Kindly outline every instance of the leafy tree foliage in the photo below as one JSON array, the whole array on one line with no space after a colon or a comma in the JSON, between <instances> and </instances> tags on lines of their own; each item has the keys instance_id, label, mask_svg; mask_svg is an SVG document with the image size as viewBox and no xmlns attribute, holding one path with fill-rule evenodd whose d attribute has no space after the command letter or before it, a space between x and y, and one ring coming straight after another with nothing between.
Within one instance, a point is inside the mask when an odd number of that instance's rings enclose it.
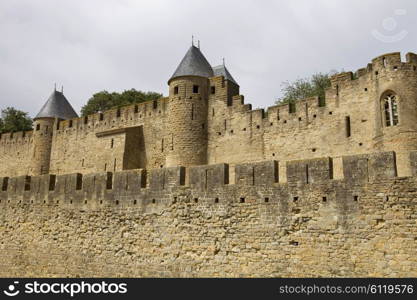
<instances>
[{"instance_id":1,"label":"leafy tree foliage","mask_svg":"<svg viewBox=\"0 0 417 300\"><path fill-rule=\"evenodd\" d=\"M154 92L147 92L139 91L134 89L130 89L120 93L115 92L111 93L103 91L96 93L88 100L87 104L82 107L81 112L82 116L84 116L100 112L116 107L149 101L156 100L162 97L162 94Z\"/></svg>"},{"instance_id":2,"label":"leafy tree foliage","mask_svg":"<svg viewBox=\"0 0 417 300\"><path fill-rule=\"evenodd\" d=\"M28 115L28 113L18 110L12 107L8 107L1 111L0 126L0 133L13 132L23 131L27 131L32 129L32 119Z\"/></svg>"},{"instance_id":3,"label":"leafy tree foliage","mask_svg":"<svg viewBox=\"0 0 417 300\"><path fill-rule=\"evenodd\" d=\"M307 98L312 97L318 96L320 99L324 99L325 95L325 90L331 86L330 77L337 72L332 71L328 73L318 73L314 74L309 78L301 78L296 80L292 82L287 81L282 83L281 91L283 92L283 96L276 102L277 104L290 103Z\"/></svg>"}]
</instances>

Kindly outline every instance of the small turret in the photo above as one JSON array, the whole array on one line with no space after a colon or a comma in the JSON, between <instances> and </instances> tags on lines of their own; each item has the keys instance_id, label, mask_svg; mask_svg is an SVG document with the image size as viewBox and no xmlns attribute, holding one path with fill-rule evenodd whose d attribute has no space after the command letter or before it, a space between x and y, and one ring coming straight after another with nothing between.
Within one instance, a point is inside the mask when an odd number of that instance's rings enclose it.
<instances>
[{"instance_id":1,"label":"small turret","mask_svg":"<svg viewBox=\"0 0 417 300\"><path fill-rule=\"evenodd\" d=\"M227 98L227 105L230 106L233 104L233 96L239 95L239 85L232 76L228 70L225 65L224 61L223 59L223 64L215 67L213 67L214 77L218 77L221 76L224 78L225 83L222 84L225 86Z\"/></svg>"},{"instance_id":2,"label":"small turret","mask_svg":"<svg viewBox=\"0 0 417 300\"><path fill-rule=\"evenodd\" d=\"M64 120L78 117L77 113L74 110L71 105L65 97L62 92L54 90L53 92L34 119L33 148L33 154L29 173L32 175L41 175L49 173L51 150L52 146L52 136L55 123Z\"/></svg>"},{"instance_id":3,"label":"small turret","mask_svg":"<svg viewBox=\"0 0 417 300\"><path fill-rule=\"evenodd\" d=\"M214 76L223 76L225 80L227 80L233 83L234 85L239 86L237 82L234 79L224 64L222 65L218 65L220 66L213 67Z\"/></svg>"}]
</instances>

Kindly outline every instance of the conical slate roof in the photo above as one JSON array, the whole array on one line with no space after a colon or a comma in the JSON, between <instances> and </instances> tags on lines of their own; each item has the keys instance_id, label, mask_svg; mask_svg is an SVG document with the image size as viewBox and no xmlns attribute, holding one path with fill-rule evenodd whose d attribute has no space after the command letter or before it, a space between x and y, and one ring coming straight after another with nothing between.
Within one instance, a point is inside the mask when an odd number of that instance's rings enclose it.
<instances>
[{"instance_id":1,"label":"conical slate roof","mask_svg":"<svg viewBox=\"0 0 417 300\"><path fill-rule=\"evenodd\" d=\"M225 65L218 65L220 66L213 67L214 75L215 76L223 76L225 79L230 81L238 85L238 83L234 80L232 76L228 70Z\"/></svg>"},{"instance_id":2,"label":"conical slate roof","mask_svg":"<svg viewBox=\"0 0 417 300\"><path fill-rule=\"evenodd\" d=\"M212 77L213 75L213 70L209 63L199 49L193 45L189 49L179 65L174 73L169 80L170 81L176 77L185 76L189 76Z\"/></svg>"},{"instance_id":3,"label":"conical slate roof","mask_svg":"<svg viewBox=\"0 0 417 300\"><path fill-rule=\"evenodd\" d=\"M48 99L47 101L36 116L35 119L42 118L57 118L65 120L79 117L68 101L63 94L63 93L55 90Z\"/></svg>"}]
</instances>

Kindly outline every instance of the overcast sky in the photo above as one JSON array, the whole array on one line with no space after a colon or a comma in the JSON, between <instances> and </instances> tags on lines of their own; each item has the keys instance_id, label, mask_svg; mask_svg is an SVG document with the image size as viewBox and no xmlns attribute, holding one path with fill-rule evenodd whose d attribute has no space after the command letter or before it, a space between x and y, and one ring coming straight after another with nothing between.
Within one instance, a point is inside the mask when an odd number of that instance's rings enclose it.
<instances>
[{"instance_id":1,"label":"overcast sky","mask_svg":"<svg viewBox=\"0 0 417 300\"><path fill-rule=\"evenodd\" d=\"M55 82L59 86L64 85L64 93L78 112L93 93L103 90L120 91L131 88L168 94L167 81L191 44L191 34L200 40L202 51L212 66L220 64L225 56L227 67L241 87L241 94L245 95L245 101L256 107L269 107L281 94L281 82L332 70L354 71L365 66L371 59L384 53L401 51L404 57L406 52L417 52L417 1L345 0L329 0L233 1L227 0L194 1L84 0L0 0L0 108L12 106L35 115L51 93Z\"/></svg>"}]
</instances>

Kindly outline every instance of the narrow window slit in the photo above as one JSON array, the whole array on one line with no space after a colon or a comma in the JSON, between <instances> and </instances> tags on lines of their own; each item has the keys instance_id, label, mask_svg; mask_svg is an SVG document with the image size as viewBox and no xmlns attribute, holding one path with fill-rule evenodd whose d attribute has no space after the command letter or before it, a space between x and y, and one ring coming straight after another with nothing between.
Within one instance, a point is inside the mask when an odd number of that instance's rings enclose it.
<instances>
[{"instance_id":1,"label":"narrow window slit","mask_svg":"<svg viewBox=\"0 0 417 300\"><path fill-rule=\"evenodd\" d=\"M351 135L351 127L350 116L346 116L345 119L346 135L346 137L350 137Z\"/></svg>"}]
</instances>

